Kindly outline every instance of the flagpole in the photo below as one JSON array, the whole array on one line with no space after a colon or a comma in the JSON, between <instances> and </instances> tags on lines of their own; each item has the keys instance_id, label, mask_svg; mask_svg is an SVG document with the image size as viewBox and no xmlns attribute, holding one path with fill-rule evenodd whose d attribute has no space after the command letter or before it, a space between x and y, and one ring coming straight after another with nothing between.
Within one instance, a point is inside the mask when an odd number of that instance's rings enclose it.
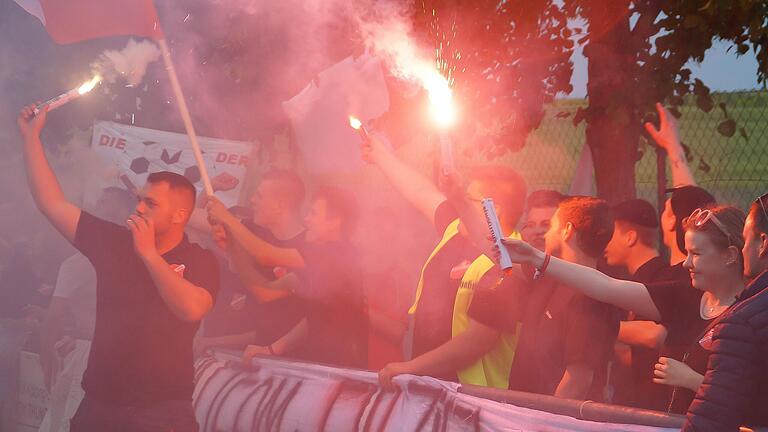
<instances>
[{"instance_id":1,"label":"flagpole","mask_svg":"<svg viewBox=\"0 0 768 432\"><path fill-rule=\"evenodd\" d=\"M180 113L188 136L192 146L194 156L200 172L206 194L213 197L213 188L205 166L202 154L187 105L185 100L165 38L162 39L157 39L162 55L171 83L172 88L175 94Z\"/></svg>"}]
</instances>

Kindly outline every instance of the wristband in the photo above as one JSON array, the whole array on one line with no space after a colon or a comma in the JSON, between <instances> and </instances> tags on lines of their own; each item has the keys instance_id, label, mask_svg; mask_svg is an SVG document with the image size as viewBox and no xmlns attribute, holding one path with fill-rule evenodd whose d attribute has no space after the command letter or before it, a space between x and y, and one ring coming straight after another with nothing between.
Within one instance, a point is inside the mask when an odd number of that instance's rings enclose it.
<instances>
[{"instance_id":1,"label":"wristband","mask_svg":"<svg viewBox=\"0 0 768 432\"><path fill-rule=\"evenodd\" d=\"M269 354L273 356L276 355L272 346L272 344L269 344L267 347Z\"/></svg>"},{"instance_id":2,"label":"wristband","mask_svg":"<svg viewBox=\"0 0 768 432\"><path fill-rule=\"evenodd\" d=\"M542 278L549 264L551 259L551 255L547 254L546 254L544 258L544 260L540 268L536 268L536 270L533 277L534 280L538 280Z\"/></svg>"}]
</instances>

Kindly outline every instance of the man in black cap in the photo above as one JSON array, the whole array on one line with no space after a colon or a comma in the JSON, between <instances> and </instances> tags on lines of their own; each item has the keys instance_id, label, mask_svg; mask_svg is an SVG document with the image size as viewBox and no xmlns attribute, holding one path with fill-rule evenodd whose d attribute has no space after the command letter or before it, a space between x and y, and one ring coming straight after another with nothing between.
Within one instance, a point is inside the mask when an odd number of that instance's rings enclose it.
<instances>
[{"instance_id":1,"label":"man in black cap","mask_svg":"<svg viewBox=\"0 0 768 432\"><path fill-rule=\"evenodd\" d=\"M690 283L688 272L681 266L670 266L660 255L657 248L659 222L655 208L647 201L640 199L631 199L613 207L615 220L614 235L605 250L606 263L612 266L624 267L632 280L645 284L662 281L677 280L687 287ZM655 363L659 356L659 350L666 337L666 330L663 326L652 321L642 321L643 317L637 317L631 312L626 320L621 322L618 342L624 346L623 351L629 354L631 361L631 370L628 377L620 383L613 380L616 385L615 403L649 409L658 408L654 401L665 400L666 390L663 386L653 385L652 378Z\"/></svg>"}]
</instances>

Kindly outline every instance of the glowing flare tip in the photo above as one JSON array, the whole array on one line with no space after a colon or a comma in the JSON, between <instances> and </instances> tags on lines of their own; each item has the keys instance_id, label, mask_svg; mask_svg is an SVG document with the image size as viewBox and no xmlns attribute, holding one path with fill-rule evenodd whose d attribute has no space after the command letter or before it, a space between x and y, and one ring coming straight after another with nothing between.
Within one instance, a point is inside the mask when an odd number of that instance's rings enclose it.
<instances>
[{"instance_id":1,"label":"glowing flare tip","mask_svg":"<svg viewBox=\"0 0 768 432\"><path fill-rule=\"evenodd\" d=\"M92 79L82 84L77 90L80 95L82 95L91 91L101 80L102 79L100 75L95 75Z\"/></svg>"},{"instance_id":2,"label":"glowing flare tip","mask_svg":"<svg viewBox=\"0 0 768 432\"><path fill-rule=\"evenodd\" d=\"M349 116L349 123L352 128L356 130L360 130L362 126L362 122L357 118L353 116Z\"/></svg>"}]
</instances>

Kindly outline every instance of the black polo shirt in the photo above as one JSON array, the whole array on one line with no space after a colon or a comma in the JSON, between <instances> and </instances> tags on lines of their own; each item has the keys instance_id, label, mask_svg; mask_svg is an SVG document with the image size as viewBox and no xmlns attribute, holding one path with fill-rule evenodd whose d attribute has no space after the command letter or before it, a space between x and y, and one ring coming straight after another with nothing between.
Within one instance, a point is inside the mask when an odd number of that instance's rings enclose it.
<instances>
[{"instance_id":1,"label":"black polo shirt","mask_svg":"<svg viewBox=\"0 0 768 432\"><path fill-rule=\"evenodd\" d=\"M616 308L589 298L575 290L546 277L536 281L531 280L532 271L526 268L524 277L507 277L497 288L476 290L469 312L471 319L502 331L512 331L521 321L522 329L509 379L509 389L553 396L569 364L582 364L589 366L594 372L592 387L588 395L589 399L600 400L605 382L607 365L612 357L619 326L619 312Z\"/></svg>"},{"instance_id":2,"label":"black polo shirt","mask_svg":"<svg viewBox=\"0 0 768 432\"><path fill-rule=\"evenodd\" d=\"M454 305L458 289L465 269L482 253L467 237L457 234L445 244L434 256L423 272L422 294L414 316L413 350L412 355L416 357L432 350L451 340ZM459 217L457 211L446 201L437 208L435 216L435 230L441 238L447 227ZM437 376L447 380L458 381L457 375L453 372Z\"/></svg>"},{"instance_id":3,"label":"black polo shirt","mask_svg":"<svg viewBox=\"0 0 768 432\"><path fill-rule=\"evenodd\" d=\"M192 340L200 324L182 321L174 315L161 297L144 264L134 250L132 235L127 228L97 218L83 211L78 223L75 239L75 247L91 261L97 273L97 306L95 330L87 368L83 380L83 387L88 397L104 401L129 405L141 405L166 400L191 400L193 389ZM175 248L163 255L163 259L173 268L183 265L183 271L177 270L186 280L208 291L215 300L218 289L218 266L212 253L188 241L186 237Z\"/></svg>"}]
</instances>

